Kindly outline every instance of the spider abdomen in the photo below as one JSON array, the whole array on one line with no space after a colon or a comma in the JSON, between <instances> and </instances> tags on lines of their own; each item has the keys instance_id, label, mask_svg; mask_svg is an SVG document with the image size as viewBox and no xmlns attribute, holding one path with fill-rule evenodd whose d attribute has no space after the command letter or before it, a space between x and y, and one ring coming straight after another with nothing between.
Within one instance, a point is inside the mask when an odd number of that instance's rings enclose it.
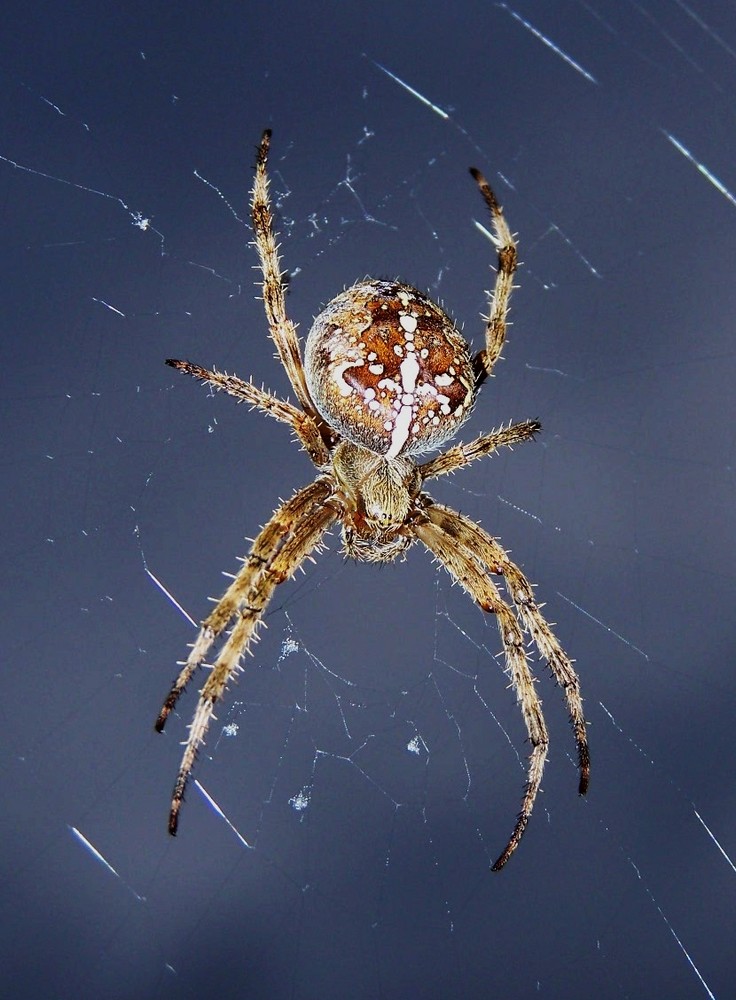
<instances>
[{"instance_id":1,"label":"spider abdomen","mask_svg":"<svg viewBox=\"0 0 736 1000\"><path fill-rule=\"evenodd\" d=\"M372 452L390 458L424 452L438 447L453 436L469 415L475 396L475 378L469 346L445 312L431 299L413 287L399 282L364 279L334 298L315 319L305 346L305 371L307 384L319 414L344 438Z\"/></svg>"}]
</instances>

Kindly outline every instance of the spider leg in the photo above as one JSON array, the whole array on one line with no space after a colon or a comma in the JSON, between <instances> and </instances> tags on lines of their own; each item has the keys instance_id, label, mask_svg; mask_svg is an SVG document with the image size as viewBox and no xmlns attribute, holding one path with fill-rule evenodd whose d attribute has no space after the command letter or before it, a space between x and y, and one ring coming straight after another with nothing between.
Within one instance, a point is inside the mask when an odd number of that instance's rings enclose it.
<instances>
[{"instance_id":1,"label":"spider leg","mask_svg":"<svg viewBox=\"0 0 736 1000\"><path fill-rule=\"evenodd\" d=\"M325 532L336 518L336 512L324 503L332 490L327 480L319 479L298 492L278 509L256 538L240 572L204 623L190 653L165 702L156 723L156 730L161 731L184 688L203 661L213 643L235 616L236 622L202 689L186 743L173 793L169 822L169 833L176 834L179 812L185 789L199 749L204 740L216 703L224 692L229 681L240 668L240 660L247 650L275 588L293 575L302 563L319 544Z\"/></svg>"},{"instance_id":2,"label":"spider leg","mask_svg":"<svg viewBox=\"0 0 736 1000\"><path fill-rule=\"evenodd\" d=\"M167 359L166 364L240 400L268 414L278 420L289 424L314 463L319 469L329 461L329 453L319 429L313 417L289 403L258 387L233 375L220 372L215 369L209 370L187 361Z\"/></svg>"},{"instance_id":3,"label":"spider leg","mask_svg":"<svg viewBox=\"0 0 736 1000\"><path fill-rule=\"evenodd\" d=\"M263 280L262 288L264 305L271 336L276 346L279 357L302 408L323 428L323 423L314 406L306 382L296 328L286 314L283 273L281 269L269 194L269 180L267 172L267 164L272 130L268 129L263 132L257 154L256 169L251 195L251 217Z\"/></svg>"},{"instance_id":4,"label":"spider leg","mask_svg":"<svg viewBox=\"0 0 736 1000\"><path fill-rule=\"evenodd\" d=\"M584 795L588 789L590 770L590 758L579 678L570 659L564 651L541 612L534 598L533 588L519 567L511 561L500 544L469 518L440 504L433 503L426 511L426 516L445 533L473 552L477 559L492 572L503 576L509 596L513 601L523 624L530 634L563 692L576 743L579 773L579 794Z\"/></svg>"},{"instance_id":5,"label":"spider leg","mask_svg":"<svg viewBox=\"0 0 736 1000\"><path fill-rule=\"evenodd\" d=\"M475 460L490 454L504 446L511 446L516 443L532 439L541 428L541 424L535 420L528 420L482 435L468 443L462 443L450 448L417 467L423 480L451 473Z\"/></svg>"},{"instance_id":6,"label":"spider leg","mask_svg":"<svg viewBox=\"0 0 736 1000\"><path fill-rule=\"evenodd\" d=\"M470 549L458 543L458 539L431 519L419 521L412 526L417 536L452 576L468 593L483 610L496 615L505 653L506 667L519 702L532 749L528 765L527 781L517 821L506 846L492 866L492 870L497 871L503 867L516 849L527 826L541 783L549 741L541 704L527 658L523 633L513 611L501 598L498 590ZM432 509L431 504L425 512L429 518Z\"/></svg>"},{"instance_id":7,"label":"spider leg","mask_svg":"<svg viewBox=\"0 0 736 1000\"><path fill-rule=\"evenodd\" d=\"M202 663L212 645L235 615L251 589L293 529L309 511L329 494L329 489L324 481L318 479L307 487L299 491L274 512L255 540L242 568L211 613L203 623L188 658L176 679L163 705L155 725L157 731L162 732L170 714L191 678Z\"/></svg>"},{"instance_id":8,"label":"spider leg","mask_svg":"<svg viewBox=\"0 0 736 1000\"><path fill-rule=\"evenodd\" d=\"M515 241L494 193L483 174L475 168L470 168L470 172L477 184L481 194L490 213L493 230L493 241L498 251L498 266L494 288L490 298L489 312L486 318L486 346L474 357L474 365L476 370L477 386L481 385L490 374L501 353L505 339L507 325L506 321L513 284L513 276L517 267L517 250Z\"/></svg>"}]
</instances>

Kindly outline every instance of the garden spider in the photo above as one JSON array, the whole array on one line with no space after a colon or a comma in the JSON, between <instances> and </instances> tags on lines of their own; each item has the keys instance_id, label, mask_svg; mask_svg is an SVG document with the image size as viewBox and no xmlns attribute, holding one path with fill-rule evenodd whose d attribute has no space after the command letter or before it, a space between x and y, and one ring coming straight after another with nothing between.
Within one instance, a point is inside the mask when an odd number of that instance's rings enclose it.
<instances>
[{"instance_id":1,"label":"garden spider","mask_svg":"<svg viewBox=\"0 0 736 1000\"><path fill-rule=\"evenodd\" d=\"M218 701L238 671L277 585L291 578L336 522L341 525L344 554L362 562L390 562L418 538L482 609L496 616L504 649L506 669L521 708L531 748L522 806L511 836L492 868L499 871L516 849L528 823L541 781L550 741L525 646L525 631L532 637L564 694L577 747L580 795L586 793L589 776L589 755L578 675L540 612L531 584L494 538L465 516L436 502L422 490L423 481L450 473L502 447L532 438L541 426L529 419L456 445L421 463L414 458L449 441L468 417L481 387L492 371L504 344L507 312L517 260L515 241L490 186L479 171L470 169L490 214L499 265L486 319L485 347L475 355L444 311L419 290L397 281L364 279L331 300L315 320L306 342L304 363L295 326L286 314L284 281L273 224L267 169L271 132L266 129L259 145L251 201L252 224L263 277L263 298L269 330L298 401L298 407L232 375L173 359L165 363L288 424L317 468L317 478L281 505L258 535L240 571L204 623L156 721L160 732L183 691L219 636L234 622L201 689L174 788L168 830L174 836L186 786ZM489 574L500 575L517 614L505 603Z\"/></svg>"}]
</instances>

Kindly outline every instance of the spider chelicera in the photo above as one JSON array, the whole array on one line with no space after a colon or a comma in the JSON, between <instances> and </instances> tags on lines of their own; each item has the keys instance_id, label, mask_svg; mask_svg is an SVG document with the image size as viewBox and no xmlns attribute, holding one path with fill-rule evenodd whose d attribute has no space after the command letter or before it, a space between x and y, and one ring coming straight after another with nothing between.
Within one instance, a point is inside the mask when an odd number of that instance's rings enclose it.
<instances>
[{"instance_id":1,"label":"spider chelicera","mask_svg":"<svg viewBox=\"0 0 736 1000\"><path fill-rule=\"evenodd\" d=\"M160 732L180 696L216 641L227 633L199 695L174 788L168 830L175 835L185 789L217 704L241 665L276 587L292 577L308 556L320 548L326 531L339 522L345 554L361 562L391 562L418 539L483 610L496 615L505 656L505 666L522 711L531 751L521 809L508 842L492 867L501 870L517 847L527 826L541 782L549 738L526 649L525 632L532 638L563 692L577 747L580 795L587 791L590 762L578 675L536 604L531 584L498 542L469 518L435 501L421 489L426 480L449 474L503 446L531 439L541 426L536 420L523 421L455 445L420 463L415 457L444 445L466 420L504 345L507 312L517 260L516 244L493 192L481 172L470 169L490 215L499 262L485 327L485 346L475 355L445 312L422 292L399 281L364 279L333 298L316 318L307 338L303 362L297 331L285 310L285 286L274 229L267 172L271 133L268 129L260 141L251 198L251 217L263 280L263 299L270 333L297 399L298 407L238 377L175 359L165 363L288 424L316 466L318 476L279 507L256 538L237 575L204 623L156 721ZM502 598L491 576L500 576L516 614Z\"/></svg>"}]
</instances>

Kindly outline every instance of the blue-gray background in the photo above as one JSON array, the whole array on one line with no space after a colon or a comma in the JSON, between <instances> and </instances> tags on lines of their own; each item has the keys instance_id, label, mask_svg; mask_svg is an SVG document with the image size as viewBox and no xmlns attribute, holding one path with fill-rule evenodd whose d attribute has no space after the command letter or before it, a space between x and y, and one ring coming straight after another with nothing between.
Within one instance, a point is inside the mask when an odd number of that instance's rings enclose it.
<instances>
[{"instance_id":1,"label":"blue-gray background","mask_svg":"<svg viewBox=\"0 0 736 1000\"><path fill-rule=\"evenodd\" d=\"M0 154L3 455L2 923L0 992L11 998L668 997L735 996L736 804L734 793L734 325L736 28L733 4L665 0L433 5L379 3L11 4L1 41ZM286 390L256 295L246 204L255 144L264 126L274 127L272 174L293 316L305 331L320 305L358 276L400 276L439 297L478 345L492 248L473 223L486 221L467 166L487 171L520 238L522 264L508 346L464 436L525 416L543 420L540 440L469 468L433 491L501 537L531 578L583 678L594 766L589 800L579 801L562 698L539 667L553 743L543 791L523 846L500 876L487 871L512 825L523 782L524 728L496 656L498 633L418 548L392 568L344 565L333 537L330 551L276 596L263 639L222 709L196 774L232 826L192 787L176 841L165 833L168 798L193 701L191 691L162 738L151 725L193 630L153 577L197 620L275 504L313 474L284 428L165 369L165 356L191 357ZM381 66L414 88L433 108L393 80Z\"/></svg>"}]
</instances>

